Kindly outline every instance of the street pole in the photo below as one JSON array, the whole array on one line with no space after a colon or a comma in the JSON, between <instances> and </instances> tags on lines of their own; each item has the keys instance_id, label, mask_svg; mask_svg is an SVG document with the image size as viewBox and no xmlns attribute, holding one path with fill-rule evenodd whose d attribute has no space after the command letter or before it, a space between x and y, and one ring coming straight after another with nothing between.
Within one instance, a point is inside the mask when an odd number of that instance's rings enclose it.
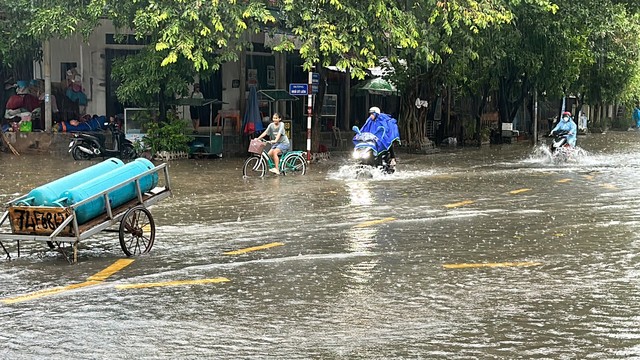
<instances>
[{"instance_id":1,"label":"street pole","mask_svg":"<svg viewBox=\"0 0 640 360\"><path fill-rule=\"evenodd\" d=\"M45 130L47 132L51 131L52 127L52 120L51 91L51 65L50 46L50 42L47 38L43 44L44 70L44 81L45 91L44 100L45 106L44 110Z\"/></svg>"},{"instance_id":2,"label":"street pole","mask_svg":"<svg viewBox=\"0 0 640 360\"><path fill-rule=\"evenodd\" d=\"M308 80L307 111L307 161L311 161L311 136L312 114L312 91L313 73L309 70L308 76Z\"/></svg>"},{"instance_id":3,"label":"street pole","mask_svg":"<svg viewBox=\"0 0 640 360\"><path fill-rule=\"evenodd\" d=\"M533 109L533 139L532 143L534 146L537 145L538 139L538 106L537 93L537 89L534 89L533 98L533 104L534 108Z\"/></svg>"}]
</instances>

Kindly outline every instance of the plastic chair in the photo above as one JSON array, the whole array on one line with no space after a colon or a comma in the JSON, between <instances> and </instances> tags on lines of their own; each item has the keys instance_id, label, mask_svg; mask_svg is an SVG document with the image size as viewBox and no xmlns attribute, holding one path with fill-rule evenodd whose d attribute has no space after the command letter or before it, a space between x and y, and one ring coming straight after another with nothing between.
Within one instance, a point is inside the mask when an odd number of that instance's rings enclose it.
<instances>
[{"instance_id":1,"label":"plastic chair","mask_svg":"<svg viewBox=\"0 0 640 360\"><path fill-rule=\"evenodd\" d=\"M233 130L239 134L242 132L241 125L242 121L240 117L240 112L237 110L231 109L233 110L219 110L217 115L214 120L214 122L216 125L216 133L221 131L220 127L222 126L222 130L224 131L225 120L231 120L232 124Z\"/></svg>"},{"instance_id":2,"label":"plastic chair","mask_svg":"<svg viewBox=\"0 0 640 360\"><path fill-rule=\"evenodd\" d=\"M346 147L347 139L342 138L341 132L339 128L334 126L332 129L334 136L333 142L334 142L333 146L339 149L345 149Z\"/></svg>"}]
</instances>

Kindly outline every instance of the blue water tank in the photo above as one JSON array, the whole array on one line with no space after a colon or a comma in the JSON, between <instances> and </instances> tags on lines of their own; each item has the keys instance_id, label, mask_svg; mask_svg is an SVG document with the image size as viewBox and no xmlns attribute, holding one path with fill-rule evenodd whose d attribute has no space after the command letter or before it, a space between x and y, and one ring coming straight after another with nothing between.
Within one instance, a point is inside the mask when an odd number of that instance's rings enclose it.
<instances>
[{"instance_id":1,"label":"blue water tank","mask_svg":"<svg viewBox=\"0 0 640 360\"><path fill-rule=\"evenodd\" d=\"M38 187L29 192L24 202L29 205L34 206L56 206L53 202L62 197L63 192L108 172L124 165L123 161L117 158L111 158L104 161L63 177L54 181Z\"/></svg>"},{"instance_id":2,"label":"blue water tank","mask_svg":"<svg viewBox=\"0 0 640 360\"><path fill-rule=\"evenodd\" d=\"M155 167L149 160L142 158L136 160L77 186L63 193L67 205L72 205L106 190L129 179L131 179ZM101 196L77 208L76 212L78 224L84 223L106 212L106 205L103 197ZM117 207L137 197L137 192L134 180L124 186L109 193L109 199L112 209ZM142 193L146 192L154 188L158 183L158 172L140 178L139 182Z\"/></svg>"}]
</instances>

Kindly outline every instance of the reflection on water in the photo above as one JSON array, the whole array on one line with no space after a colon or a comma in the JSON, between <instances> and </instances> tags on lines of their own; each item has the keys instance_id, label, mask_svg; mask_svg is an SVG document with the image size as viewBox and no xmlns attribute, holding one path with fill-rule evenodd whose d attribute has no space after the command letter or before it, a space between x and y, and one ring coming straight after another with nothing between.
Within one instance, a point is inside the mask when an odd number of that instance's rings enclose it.
<instances>
[{"instance_id":1,"label":"reflection on water","mask_svg":"<svg viewBox=\"0 0 640 360\"><path fill-rule=\"evenodd\" d=\"M151 209L158 230L153 251L100 284L10 305L0 303L0 314L4 322L2 357L11 359L64 358L85 353L96 359L125 358L347 358L352 359L393 358L457 359L572 358L626 359L640 357L639 302L640 197L637 176L640 165L640 133L618 133L581 135L577 143L588 153L574 163L550 164L541 149L519 143L422 155L400 154L396 174L357 179L346 157L333 156L331 161L312 165L307 176L295 178L269 176L262 179L241 179L242 159L188 160L169 164L175 194ZM0 299L80 283L123 257L115 234L101 233L81 245L79 265L71 266L43 245L24 243L21 259L0 262ZM41 157L0 154L0 200L8 201L34 187L90 165L86 163ZM123 290L114 286L141 283L209 279L227 277L227 283ZM444 269L443 264L473 264L499 262L539 262L541 266L523 267ZM237 255L225 252L277 242L283 245Z\"/></svg>"}]
</instances>

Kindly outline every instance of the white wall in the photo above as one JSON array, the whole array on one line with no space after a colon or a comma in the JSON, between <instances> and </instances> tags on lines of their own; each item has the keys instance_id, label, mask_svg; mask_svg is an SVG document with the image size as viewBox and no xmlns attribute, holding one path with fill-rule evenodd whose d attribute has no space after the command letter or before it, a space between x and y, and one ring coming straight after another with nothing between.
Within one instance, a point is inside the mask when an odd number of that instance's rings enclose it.
<instances>
[{"instance_id":1,"label":"white wall","mask_svg":"<svg viewBox=\"0 0 640 360\"><path fill-rule=\"evenodd\" d=\"M107 33L115 34L117 31L111 22L103 20L100 27L96 28L88 40L84 41L80 36L75 36L68 39L51 39L51 81L59 83L62 78L61 69L61 63L68 62L76 62L81 73L83 84L88 100L86 113L102 115L106 114L106 78L105 49L134 49L139 48L143 46L105 44L105 37ZM233 80L246 81L240 77L239 62L221 64L222 78L222 101L227 102L221 107L225 109L240 109L240 88L233 88ZM34 62L34 70L35 78L44 78L43 71L43 64ZM264 41L264 34L254 35L254 41ZM188 118L188 107L183 110L183 117Z\"/></svg>"},{"instance_id":2,"label":"white wall","mask_svg":"<svg viewBox=\"0 0 640 360\"><path fill-rule=\"evenodd\" d=\"M240 88L233 88L232 86L233 80L237 80L241 81L239 73L239 62L234 62L232 63L226 63L222 64L221 68L222 84L223 91L222 92L222 101L229 104L222 104L222 109L240 109Z\"/></svg>"},{"instance_id":3,"label":"white wall","mask_svg":"<svg viewBox=\"0 0 640 360\"><path fill-rule=\"evenodd\" d=\"M67 39L54 39L50 40L51 48L51 83L59 83L63 77L61 73L61 63L70 62L75 62L82 77L83 88L88 99L86 113L102 115L106 114L106 82L105 51L106 47L105 38L107 33L117 33L111 22L102 20L100 27L96 28L88 40L84 41L81 36L76 35ZM38 62L34 64L34 77L44 79L43 71L44 65ZM132 49L141 48L141 46L129 45L108 45L109 48L118 49Z\"/></svg>"}]
</instances>

